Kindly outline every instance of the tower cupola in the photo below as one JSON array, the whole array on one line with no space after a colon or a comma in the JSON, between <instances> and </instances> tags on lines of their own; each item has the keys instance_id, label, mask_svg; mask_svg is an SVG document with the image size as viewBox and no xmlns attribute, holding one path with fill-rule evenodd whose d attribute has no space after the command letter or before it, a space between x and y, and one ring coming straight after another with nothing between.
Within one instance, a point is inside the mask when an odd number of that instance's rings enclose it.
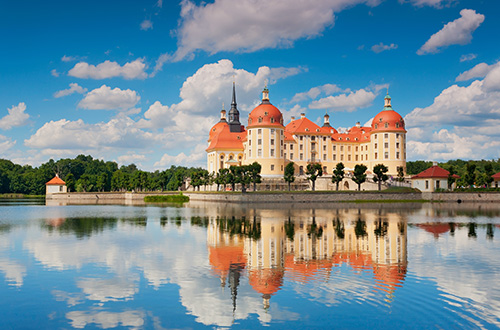
<instances>
[{"instance_id":1,"label":"tower cupola","mask_svg":"<svg viewBox=\"0 0 500 330\"><path fill-rule=\"evenodd\" d=\"M233 86L232 99L231 108L229 112L229 118L230 132L242 132L242 129L241 124L239 120L239 112L237 108L236 97L235 87L235 83L233 81Z\"/></svg>"}]
</instances>

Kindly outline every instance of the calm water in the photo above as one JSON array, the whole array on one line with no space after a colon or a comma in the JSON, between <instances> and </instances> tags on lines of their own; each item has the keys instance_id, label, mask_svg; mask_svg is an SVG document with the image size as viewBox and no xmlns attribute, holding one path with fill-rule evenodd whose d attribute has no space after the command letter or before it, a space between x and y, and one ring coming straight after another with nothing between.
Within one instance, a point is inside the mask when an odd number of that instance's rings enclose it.
<instances>
[{"instance_id":1,"label":"calm water","mask_svg":"<svg viewBox=\"0 0 500 330\"><path fill-rule=\"evenodd\" d=\"M183 207L99 205L87 206L44 206L32 202L12 203L0 201L0 329L120 328L155 329L216 328L253 328L267 326L278 328L334 328L495 329L500 327L500 210L491 205L349 204L328 207L305 205L248 206L190 203Z\"/></svg>"}]
</instances>

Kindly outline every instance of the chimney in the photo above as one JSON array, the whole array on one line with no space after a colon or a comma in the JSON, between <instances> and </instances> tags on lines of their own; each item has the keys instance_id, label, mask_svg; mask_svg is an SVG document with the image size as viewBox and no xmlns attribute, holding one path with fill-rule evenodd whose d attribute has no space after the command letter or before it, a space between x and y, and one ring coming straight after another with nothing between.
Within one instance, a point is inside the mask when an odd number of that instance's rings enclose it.
<instances>
[{"instance_id":1,"label":"chimney","mask_svg":"<svg viewBox=\"0 0 500 330\"><path fill-rule=\"evenodd\" d=\"M305 113L301 113L300 115L302 120L303 119L305 118Z\"/></svg>"}]
</instances>

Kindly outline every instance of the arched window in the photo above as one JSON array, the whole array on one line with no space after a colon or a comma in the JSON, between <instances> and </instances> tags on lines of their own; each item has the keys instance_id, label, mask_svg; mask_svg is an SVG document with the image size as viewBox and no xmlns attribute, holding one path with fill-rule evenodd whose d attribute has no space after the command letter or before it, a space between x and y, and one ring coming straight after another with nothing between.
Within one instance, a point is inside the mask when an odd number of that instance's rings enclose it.
<instances>
[{"instance_id":1,"label":"arched window","mask_svg":"<svg viewBox=\"0 0 500 330\"><path fill-rule=\"evenodd\" d=\"M400 127L399 123L396 123L396 128L399 128Z\"/></svg>"},{"instance_id":2,"label":"arched window","mask_svg":"<svg viewBox=\"0 0 500 330\"><path fill-rule=\"evenodd\" d=\"M261 123L262 123L262 117L259 117L258 122Z\"/></svg>"},{"instance_id":3,"label":"arched window","mask_svg":"<svg viewBox=\"0 0 500 330\"><path fill-rule=\"evenodd\" d=\"M385 123L385 128L388 128L388 123Z\"/></svg>"},{"instance_id":4,"label":"arched window","mask_svg":"<svg viewBox=\"0 0 500 330\"><path fill-rule=\"evenodd\" d=\"M275 119L274 121L274 117L271 117L271 121L270 119L271 123L274 123Z\"/></svg>"},{"instance_id":5,"label":"arched window","mask_svg":"<svg viewBox=\"0 0 500 330\"><path fill-rule=\"evenodd\" d=\"M378 124L375 124L375 129L379 128L378 127Z\"/></svg>"}]
</instances>

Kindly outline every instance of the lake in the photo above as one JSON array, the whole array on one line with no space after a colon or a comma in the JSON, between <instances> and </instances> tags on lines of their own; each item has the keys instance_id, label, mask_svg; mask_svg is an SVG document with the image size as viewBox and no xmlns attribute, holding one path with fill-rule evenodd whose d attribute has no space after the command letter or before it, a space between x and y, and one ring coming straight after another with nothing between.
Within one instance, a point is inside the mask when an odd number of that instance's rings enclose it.
<instances>
[{"instance_id":1,"label":"lake","mask_svg":"<svg viewBox=\"0 0 500 330\"><path fill-rule=\"evenodd\" d=\"M182 206L71 205L49 206L36 200L16 201L0 201L0 329L100 329L127 328L131 329L254 328L267 326L284 329L323 328L346 329L360 328L383 329L496 329L500 327L500 207L492 204L429 204L411 203L358 204L352 203L325 205L299 204L247 205L190 202Z\"/></svg>"}]
</instances>

